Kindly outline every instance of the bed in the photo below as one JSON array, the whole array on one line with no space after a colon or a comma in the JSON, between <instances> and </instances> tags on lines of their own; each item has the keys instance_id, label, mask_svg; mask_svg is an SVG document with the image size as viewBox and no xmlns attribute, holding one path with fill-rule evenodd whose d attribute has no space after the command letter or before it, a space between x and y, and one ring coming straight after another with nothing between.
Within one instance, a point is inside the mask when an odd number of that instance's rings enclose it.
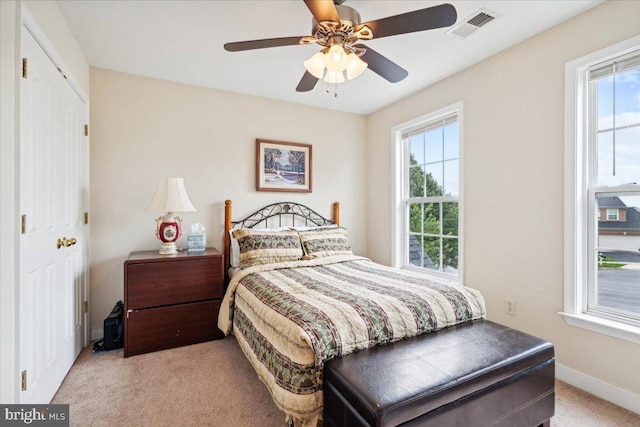
<instances>
[{"instance_id":1,"label":"bed","mask_svg":"<svg viewBox=\"0 0 640 427\"><path fill-rule=\"evenodd\" d=\"M333 204L333 219L326 218L306 206L288 202L269 205L238 221L232 220L232 203L227 199L225 206L225 264L232 273L220 311L218 326L227 335L232 333L261 380L265 383L275 403L286 415L287 425L314 426L321 422L323 414L323 368L328 361L358 351L485 318L485 304L480 292L445 279L436 279L418 272L390 268L353 254L348 241L348 232L340 226L339 203Z\"/></svg>"}]
</instances>

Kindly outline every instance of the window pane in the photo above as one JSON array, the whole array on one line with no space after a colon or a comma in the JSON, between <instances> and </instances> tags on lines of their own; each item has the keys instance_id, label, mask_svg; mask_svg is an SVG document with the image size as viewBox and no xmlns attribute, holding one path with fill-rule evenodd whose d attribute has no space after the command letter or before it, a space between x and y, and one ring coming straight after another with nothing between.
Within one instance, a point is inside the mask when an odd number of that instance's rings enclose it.
<instances>
[{"instance_id":1,"label":"window pane","mask_svg":"<svg viewBox=\"0 0 640 427\"><path fill-rule=\"evenodd\" d=\"M459 160L450 160L444 162L444 195L453 196L458 196L459 190Z\"/></svg>"},{"instance_id":2,"label":"window pane","mask_svg":"<svg viewBox=\"0 0 640 427\"><path fill-rule=\"evenodd\" d=\"M423 262L423 266L430 269L439 270L440 262L440 238L436 237L424 237L423 241L424 255Z\"/></svg>"},{"instance_id":3,"label":"window pane","mask_svg":"<svg viewBox=\"0 0 640 427\"><path fill-rule=\"evenodd\" d=\"M636 127L619 130L616 130L615 152L616 152L616 184L627 184L633 182L640 183L640 126ZM640 109L639 107L637 115L640 119Z\"/></svg>"},{"instance_id":4,"label":"window pane","mask_svg":"<svg viewBox=\"0 0 640 427\"><path fill-rule=\"evenodd\" d=\"M424 229L423 234L441 235L440 216L440 203L424 203Z\"/></svg>"},{"instance_id":5,"label":"window pane","mask_svg":"<svg viewBox=\"0 0 640 427\"><path fill-rule=\"evenodd\" d=\"M443 235L456 236L458 235L458 203L443 203Z\"/></svg>"},{"instance_id":6,"label":"window pane","mask_svg":"<svg viewBox=\"0 0 640 427\"><path fill-rule=\"evenodd\" d=\"M435 162L443 160L443 128L437 128L426 132L426 162L428 163Z\"/></svg>"},{"instance_id":7,"label":"window pane","mask_svg":"<svg viewBox=\"0 0 640 427\"><path fill-rule=\"evenodd\" d=\"M598 209L606 211L608 219L610 214L617 213L617 220L604 220L598 221L598 272L596 289L597 293L597 301L590 301L589 306L611 310L617 312L640 316L640 194L634 195L598 195L596 199Z\"/></svg>"},{"instance_id":8,"label":"window pane","mask_svg":"<svg viewBox=\"0 0 640 427\"><path fill-rule=\"evenodd\" d=\"M623 72L616 75L615 83L616 121L616 127L640 123L640 117L636 114L625 114L628 113L638 113L640 100L638 99L640 78L640 68Z\"/></svg>"},{"instance_id":9,"label":"window pane","mask_svg":"<svg viewBox=\"0 0 640 427\"><path fill-rule=\"evenodd\" d=\"M596 181L598 185L614 185L613 166L613 153L612 132L605 132L597 135L597 177Z\"/></svg>"},{"instance_id":10,"label":"window pane","mask_svg":"<svg viewBox=\"0 0 640 427\"><path fill-rule=\"evenodd\" d=\"M458 268L458 239L452 238L443 238L443 268L445 272L456 272Z\"/></svg>"},{"instance_id":11,"label":"window pane","mask_svg":"<svg viewBox=\"0 0 640 427\"><path fill-rule=\"evenodd\" d=\"M423 266L424 251L422 246L423 240L423 236L412 235L408 235L409 245L409 261L411 265L418 266Z\"/></svg>"},{"instance_id":12,"label":"window pane","mask_svg":"<svg viewBox=\"0 0 640 427\"><path fill-rule=\"evenodd\" d=\"M411 203L409 211L409 231L415 233L422 233L422 226L421 228L422 220L422 204L418 203Z\"/></svg>"},{"instance_id":13,"label":"window pane","mask_svg":"<svg viewBox=\"0 0 640 427\"><path fill-rule=\"evenodd\" d=\"M424 171L422 166L414 166L409 169L409 197L424 197L424 179L425 181Z\"/></svg>"},{"instance_id":14,"label":"window pane","mask_svg":"<svg viewBox=\"0 0 640 427\"><path fill-rule=\"evenodd\" d=\"M455 123L448 125L444 127L444 160L450 159L459 158L458 139L458 124L456 121Z\"/></svg>"},{"instance_id":15,"label":"window pane","mask_svg":"<svg viewBox=\"0 0 640 427\"><path fill-rule=\"evenodd\" d=\"M598 145L597 174L597 183L600 185L617 185L633 183L640 183L640 126L636 127L615 131L616 140L615 143L615 175L614 172L614 156L613 131L598 134L597 141Z\"/></svg>"},{"instance_id":16,"label":"window pane","mask_svg":"<svg viewBox=\"0 0 640 427\"><path fill-rule=\"evenodd\" d=\"M608 77L604 78L597 81L597 106L598 130L611 129L613 122L612 118L613 116L613 80L612 75Z\"/></svg>"},{"instance_id":17,"label":"window pane","mask_svg":"<svg viewBox=\"0 0 640 427\"><path fill-rule=\"evenodd\" d=\"M412 165L416 164L421 165L425 163L424 150L424 134L421 134L412 136L409 143L410 145L410 164Z\"/></svg>"},{"instance_id":18,"label":"window pane","mask_svg":"<svg viewBox=\"0 0 640 427\"><path fill-rule=\"evenodd\" d=\"M443 163L437 163L425 165L426 194L426 196L432 197L435 196L443 196Z\"/></svg>"}]
</instances>

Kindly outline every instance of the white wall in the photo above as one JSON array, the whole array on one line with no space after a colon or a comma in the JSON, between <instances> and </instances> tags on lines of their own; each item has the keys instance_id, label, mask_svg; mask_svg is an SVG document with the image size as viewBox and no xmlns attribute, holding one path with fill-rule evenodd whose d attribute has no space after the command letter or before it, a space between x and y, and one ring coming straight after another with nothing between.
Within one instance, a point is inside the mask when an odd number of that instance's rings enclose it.
<instances>
[{"instance_id":1,"label":"white wall","mask_svg":"<svg viewBox=\"0 0 640 427\"><path fill-rule=\"evenodd\" d=\"M19 84L19 37L21 25L21 3L25 4L29 12L40 27L66 67L65 73L74 78L85 92L89 93L89 67L79 46L73 37L55 2L51 1L27 1L1 0L0 5L0 91L2 95L0 103L0 193L2 202L0 208L0 331L0 403L13 403L17 401L19 388L18 321L18 283L17 248L19 237L18 220L19 216L18 193L18 114L16 108L17 84Z\"/></svg>"},{"instance_id":2,"label":"white wall","mask_svg":"<svg viewBox=\"0 0 640 427\"><path fill-rule=\"evenodd\" d=\"M91 324L93 329L101 329L103 320L117 300L123 298L123 263L132 250L158 250L160 242L154 236L156 213L143 212L152 198L158 178L162 176L183 176L191 200L198 212L181 214L187 229L193 222L201 222L207 228L208 244L222 250L223 207L225 199L233 199L235 219L246 216L259 207L275 201L293 201L302 203L329 217L333 201L341 202L341 224L348 228L355 252L363 254L367 248L365 207L365 117L348 114L99 69L91 67L91 272ZM295 193L255 192L255 138L313 144L313 193ZM186 236L177 241L180 248L186 245Z\"/></svg>"},{"instance_id":3,"label":"white wall","mask_svg":"<svg viewBox=\"0 0 640 427\"><path fill-rule=\"evenodd\" d=\"M557 313L563 309L563 202L564 85L566 62L638 34L640 30L640 2L611 1L591 10L369 116L367 122L367 186L369 257L384 264L391 262L391 153L390 130L393 126L459 101L464 101L464 193L465 284L481 290L486 299L489 319L520 329L554 342L558 363L610 385L637 400L640 396L640 347L633 343L570 326ZM504 315L503 304L506 296L517 300L517 317Z\"/></svg>"}]
</instances>

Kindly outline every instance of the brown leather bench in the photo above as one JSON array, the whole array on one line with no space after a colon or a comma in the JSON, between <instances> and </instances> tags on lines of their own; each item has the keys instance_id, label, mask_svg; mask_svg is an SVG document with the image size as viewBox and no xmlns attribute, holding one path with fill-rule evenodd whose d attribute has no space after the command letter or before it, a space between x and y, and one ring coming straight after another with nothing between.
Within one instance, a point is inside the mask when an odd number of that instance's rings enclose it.
<instances>
[{"instance_id":1,"label":"brown leather bench","mask_svg":"<svg viewBox=\"0 0 640 427\"><path fill-rule=\"evenodd\" d=\"M426 426L449 427L499 426L522 427L550 426L549 420L554 414L554 386L555 366L553 345L541 339L486 320L479 320L383 346L376 347L332 360L324 366L324 426Z\"/></svg>"}]
</instances>

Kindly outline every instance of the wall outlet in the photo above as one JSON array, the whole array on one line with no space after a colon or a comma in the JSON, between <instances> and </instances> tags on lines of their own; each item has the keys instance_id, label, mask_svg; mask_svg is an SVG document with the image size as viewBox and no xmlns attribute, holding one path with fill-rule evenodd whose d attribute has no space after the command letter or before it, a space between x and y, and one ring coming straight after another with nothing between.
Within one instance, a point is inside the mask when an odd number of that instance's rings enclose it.
<instances>
[{"instance_id":1,"label":"wall outlet","mask_svg":"<svg viewBox=\"0 0 640 427\"><path fill-rule=\"evenodd\" d=\"M516 300L512 298L505 298L504 303L504 309L505 313L514 316L516 315Z\"/></svg>"}]
</instances>

